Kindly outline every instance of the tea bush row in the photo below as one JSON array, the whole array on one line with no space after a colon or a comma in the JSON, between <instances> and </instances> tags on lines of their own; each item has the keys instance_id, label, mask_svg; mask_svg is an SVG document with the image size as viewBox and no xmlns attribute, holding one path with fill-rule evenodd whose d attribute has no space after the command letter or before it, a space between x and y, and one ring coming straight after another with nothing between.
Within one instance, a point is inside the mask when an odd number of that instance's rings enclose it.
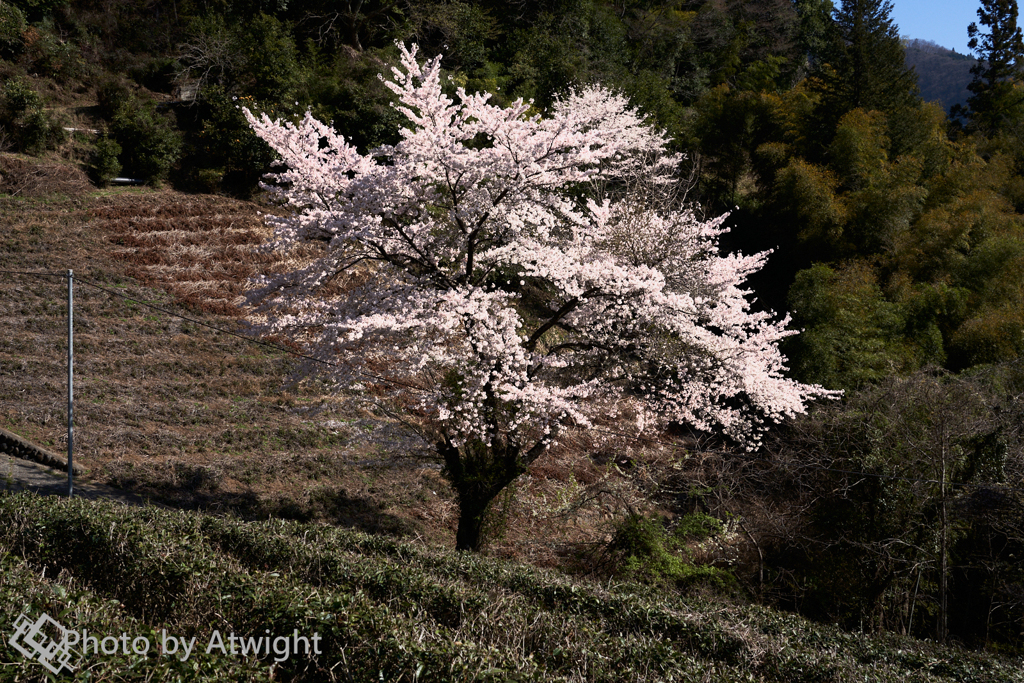
<instances>
[{"instance_id":1,"label":"tea bush row","mask_svg":"<svg viewBox=\"0 0 1024 683\"><path fill-rule=\"evenodd\" d=\"M878 640L810 624L798 618L762 608L684 600L635 583L603 586L484 557L453 553L330 527L279 521L251 522L157 509L19 494L0 496L0 542L5 572L14 578L2 588L6 616L45 612L67 624L106 632L157 633L161 628L204 641L214 629L243 634L319 633L324 653L275 664L267 656L259 663L239 658L196 660L195 665L235 667L231 680L257 680L274 666L275 679L300 681L349 680L526 680L603 681L692 680L839 681L863 679L886 681L1013 681L1024 671L1017 663L898 638ZM87 666L110 673L111 680L173 680L177 664L155 654L139 659L92 657ZM6 650L5 662L17 663L16 653Z\"/></svg>"}]
</instances>

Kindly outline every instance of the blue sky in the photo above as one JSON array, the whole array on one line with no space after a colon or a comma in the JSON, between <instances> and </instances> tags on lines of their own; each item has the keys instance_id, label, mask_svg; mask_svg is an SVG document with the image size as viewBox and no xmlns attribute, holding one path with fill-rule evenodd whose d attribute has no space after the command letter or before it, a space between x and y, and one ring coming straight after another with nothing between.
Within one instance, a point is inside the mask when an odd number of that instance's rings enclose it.
<instances>
[{"instance_id":1,"label":"blue sky","mask_svg":"<svg viewBox=\"0 0 1024 683\"><path fill-rule=\"evenodd\" d=\"M953 49L962 54L968 54L967 41L967 25L977 20L977 10L980 5L979 0L891 0L893 7L891 18L898 27L901 36L929 40L949 49ZM833 4L839 5L839 0L833 0Z\"/></svg>"}]
</instances>

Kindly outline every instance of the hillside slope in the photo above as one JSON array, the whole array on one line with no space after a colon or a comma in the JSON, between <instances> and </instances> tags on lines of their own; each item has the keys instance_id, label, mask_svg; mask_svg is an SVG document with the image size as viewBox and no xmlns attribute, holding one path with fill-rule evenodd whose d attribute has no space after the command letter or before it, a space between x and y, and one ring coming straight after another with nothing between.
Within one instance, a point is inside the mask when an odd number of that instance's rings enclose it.
<instances>
[{"instance_id":1,"label":"hillside slope","mask_svg":"<svg viewBox=\"0 0 1024 683\"><path fill-rule=\"evenodd\" d=\"M510 563L321 526L271 521L248 523L201 515L20 495L0 495L0 557L7 580L0 590L0 612L6 622L56 617L65 628L97 635L124 634L134 645L109 654L75 652L76 680L140 680L443 681L744 681L1019 682L1023 664L893 636L878 638L849 634L766 609L665 596L631 584L598 585ZM258 657L216 648L217 638L264 638L266 633L275 637L274 650ZM39 663L28 663L5 641L0 652L6 670L21 670L14 680L32 680L44 673ZM147 646L168 636L198 641L188 661ZM296 639L296 635L317 639L307 649Z\"/></svg>"},{"instance_id":2,"label":"hillside slope","mask_svg":"<svg viewBox=\"0 0 1024 683\"><path fill-rule=\"evenodd\" d=\"M76 461L96 480L181 505L230 507L241 513L344 519L369 529L406 527L372 500L373 477L339 475L344 462L367 459L380 430L390 434L394 427L354 401L343 406L303 387L284 388L291 362L288 355L203 326L239 330L235 300L259 258L253 248L267 236L255 205L227 199L139 189L0 197L3 267L0 276L0 310L7 331L0 340L0 420L6 428L50 450L64 450L66 375L66 269L75 270ZM443 486L435 471L409 467L406 488L412 492ZM27 276L20 272L55 274L47 277Z\"/></svg>"},{"instance_id":3,"label":"hillside slope","mask_svg":"<svg viewBox=\"0 0 1024 683\"><path fill-rule=\"evenodd\" d=\"M75 272L75 460L91 479L177 506L229 510L247 517L279 516L344 524L368 531L421 536L438 543L449 544L455 519L451 491L418 436L394 417L381 412L372 393L332 396L317 385L289 384L293 360L289 353L216 330L244 331L236 305L249 275L275 266L275 257L256 249L269 234L258 213L271 208L227 198L139 188L96 191L85 184L51 185L24 194L0 195L0 254L0 312L7 332L0 337L0 426L44 447L62 453L66 448L66 269ZM508 534L497 534L495 551L558 561L547 543L596 542L607 534L607 519L628 509L645 507L636 487L614 470L554 452L534 464L534 477L519 487L519 503L510 498L503 506ZM74 172L28 158L0 155L10 180Z\"/></svg>"},{"instance_id":4,"label":"hillside slope","mask_svg":"<svg viewBox=\"0 0 1024 683\"><path fill-rule=\"evenodd\" d=\"M956 104L965 105L970 94L966 86L973 80L970 70L977 61L972 57L949 50L929 41L919 40L912 40L906 43L906 65L915 69L922 98L927 102L938 101L947 112Z\"/></svg>"}]
</instances>

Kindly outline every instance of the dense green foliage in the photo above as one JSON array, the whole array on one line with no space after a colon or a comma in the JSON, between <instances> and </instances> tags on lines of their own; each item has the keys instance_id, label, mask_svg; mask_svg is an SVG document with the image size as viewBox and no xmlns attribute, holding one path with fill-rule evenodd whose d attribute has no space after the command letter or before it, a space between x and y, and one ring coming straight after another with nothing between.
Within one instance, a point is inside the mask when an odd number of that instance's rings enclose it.
<instances>
[{"instance_id":1,"label":"dense green foliage","mask_svg":"<svg viewBox=\"0 0 1024 683\"><path fill-rule=\"evenodd\" d=\"M19 151L38 154L57 145L64 137L64 132L59 124L43 109L42 100L32 87L24 79L12 78L5 82L0 90L0 138L8 138L0 141L6 142Z\"/></svg>"},{"instance_id":2,"label":"dense green foliage","mask_svg":"<svg viewBox=\"0 0 1024 683\"><path fill-rule=\"evenodd\" d=\"M118 159L122 151L121 146L114 140L105 136L97 140L94 151L90 159L90 174L96 184L102 187L107 185L113 179L118 176L122 168Z\"/></svg>"},{"instance_id":3,"label":"dense green foliage","mask_svg":"<svg viewBox=\"0 0 1024 683\"><path fill-rule=\"evenodd\" d=\"M688 543L705 542L720 536L725 528L717 518L700 512L684 515L669 529L663 520L636 514L627 515L617 526L607 550L615 573L632 580L669 585L684 589L691 589L697 586L708 586L720 590L727 590L735 586L735 579L729 572L710 565L692 563Z\"/></svg>"},{"instance_id":4,"label":"dense green foliage","mask_svg":"<svg viewBox=\"0 0 1024 683\"><path fill-rule=\"evenodd\" d=\"M0 496L0 557L6 581L0 586L0 609L5 623L46 613L75 630L160 640L162 633L197 638L196 651L186 663L152 650L148 655L87 654L75 674L75 680L421 680L649 681L653 680L780 681L976 681L1009 683L1021 676L1021 663L893 637L869 639L768 610L683 600L630 584L596 585L463 553L444 552L334 528L276 521L249 523L184 513L20 494ZM273 655L256 658L204 652L213 630L247 636L264 633L319 633L322 656L298 656L273 666ZM11 667L22 663L21 656L3 639L0 661Z\"/></svg>"},{"instance_id":5,"label":"dense green foliage","mask_svg":"<svg viewBox=\"0 0 1024 683\"><path fill-rule=\"evenodd\" d=\"M970 37L969 47L979 56L979 62L971 69L974 78L968 87L972 94L969 100L972 126L989 135L999 134L1015 127L1021 115L1022 98L1017 88L1024 68L1021 58L1024 53L1024 38L1017 24L1018 9L1016 0L982 0L978 15L981 28L974 22L967 29Z\"/></svg>"},{"instance_id":6,"label":"dense green foliage","mask_svg":"<svg viewBox=\"0 0 1024 683\"><path fill-rule=\"evenodd\" d=\"M149 107L135 101L128 101L120 106L110 122L109 129L111 138L120 146L121 152L118 158L125 172L131 176L153 183L165 180L168 176L178 157L180 145L179 136L168 124L166 120Z\"/></svg>"},{"instance_id":7,"label":"dense green foliage","mask_svg":"<svg viewBox=\"0 0 1024 683\"><path fill-rule=\"evenodd\" d=\"M23 37L26 27L25 17L18 7L5 3L0 3L0 57L9 58L16 56L21 50L23 46Z\"/></svg>"},{"instance_id":8,"label":"dense green foliage","mask_svg":"<svg viewBox=\"0 0 1024 683\"><path fill-rule=\"evenodd\" d=\"M782 591L785 600L799 599L802 612L870 630L892 630L941 639L951 637L975 645L1015 642L1024 618L1024 573L1019 559L1024 553L1024 447L1021 442L1022 408L1017 400L1024 382L1020 363L957 376L934 371L917 373L907 379L890 379L850 396L845 405L827 408L796 424L777 443L781 467L769 475L774 489L789 492L788 511L797 511L793 537L769 550L769 567L782 582L791 581L800 589Z\"/></svg>"}]
</instances>

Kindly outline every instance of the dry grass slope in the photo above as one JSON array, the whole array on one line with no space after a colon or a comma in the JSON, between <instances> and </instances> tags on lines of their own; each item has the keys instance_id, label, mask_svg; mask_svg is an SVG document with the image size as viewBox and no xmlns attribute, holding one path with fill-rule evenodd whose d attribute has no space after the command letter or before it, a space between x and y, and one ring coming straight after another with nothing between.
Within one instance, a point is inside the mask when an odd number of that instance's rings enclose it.
<instances>
[{"instance_id":1,"label":"dry grass slope","mask_svg":"<svg viewBox=\"0 0 1024 683\"><path fill-rule=\"evenodd\" d=\"M252 249L267 235L253 204L160 191L120 190L104 193L32 197L0 196L0 270L75 272L76 460L96 479L181 505L230 508L244 515L320 518L374 530L409 532L413 528L406 496L379 495L386 486L432 503L443 484L435 470L410 461L396 468L382 458L381 450L406 436L357 401L332 399L309 387L283 388L291 365L289 356L145 307L142 302L177 311L223 330L239 328L237 300L244 282L264 258ZM0 312L6 332L0 339L0 423L13 432L54 451L66 448L66 280L0 273ZM123 296L112 295L86 284L94 283Z\"/></svg>"},{"instance_id":2,"label":"dry grass slope","mask_svg":"<svg viewBox=\"0 0 1024 683\"><path fill-rule=\"evenodd\" d=\"M414 535L448 545L455 520L452 497L436 463L423 460L424 444L406 427L377 410L370 396L330 396L313 383L288 386L292 357L146 307L151 304L223 329L242 329L240 298L249 276L285 265L257 247L270 236L255 203L148 189L85 190L81 185L56 184L34 196L0 196L0 270L75 272L76 460L94 481L115 485L174 505L230 510L247 517L275 516L322 520L372 531ZM609 456L599 465L575 454L600 450L627 453L626 445L602 444L580 435L538 462L500 507L492 552L545 564L560 563L567 553L605 540L610 518L643 505L644 476L621 477ZM6 325L0 343L0 425L53 451L66 449L66 284L62 278L0 274L0 314Z\"/></svg>"}]
</instances>

